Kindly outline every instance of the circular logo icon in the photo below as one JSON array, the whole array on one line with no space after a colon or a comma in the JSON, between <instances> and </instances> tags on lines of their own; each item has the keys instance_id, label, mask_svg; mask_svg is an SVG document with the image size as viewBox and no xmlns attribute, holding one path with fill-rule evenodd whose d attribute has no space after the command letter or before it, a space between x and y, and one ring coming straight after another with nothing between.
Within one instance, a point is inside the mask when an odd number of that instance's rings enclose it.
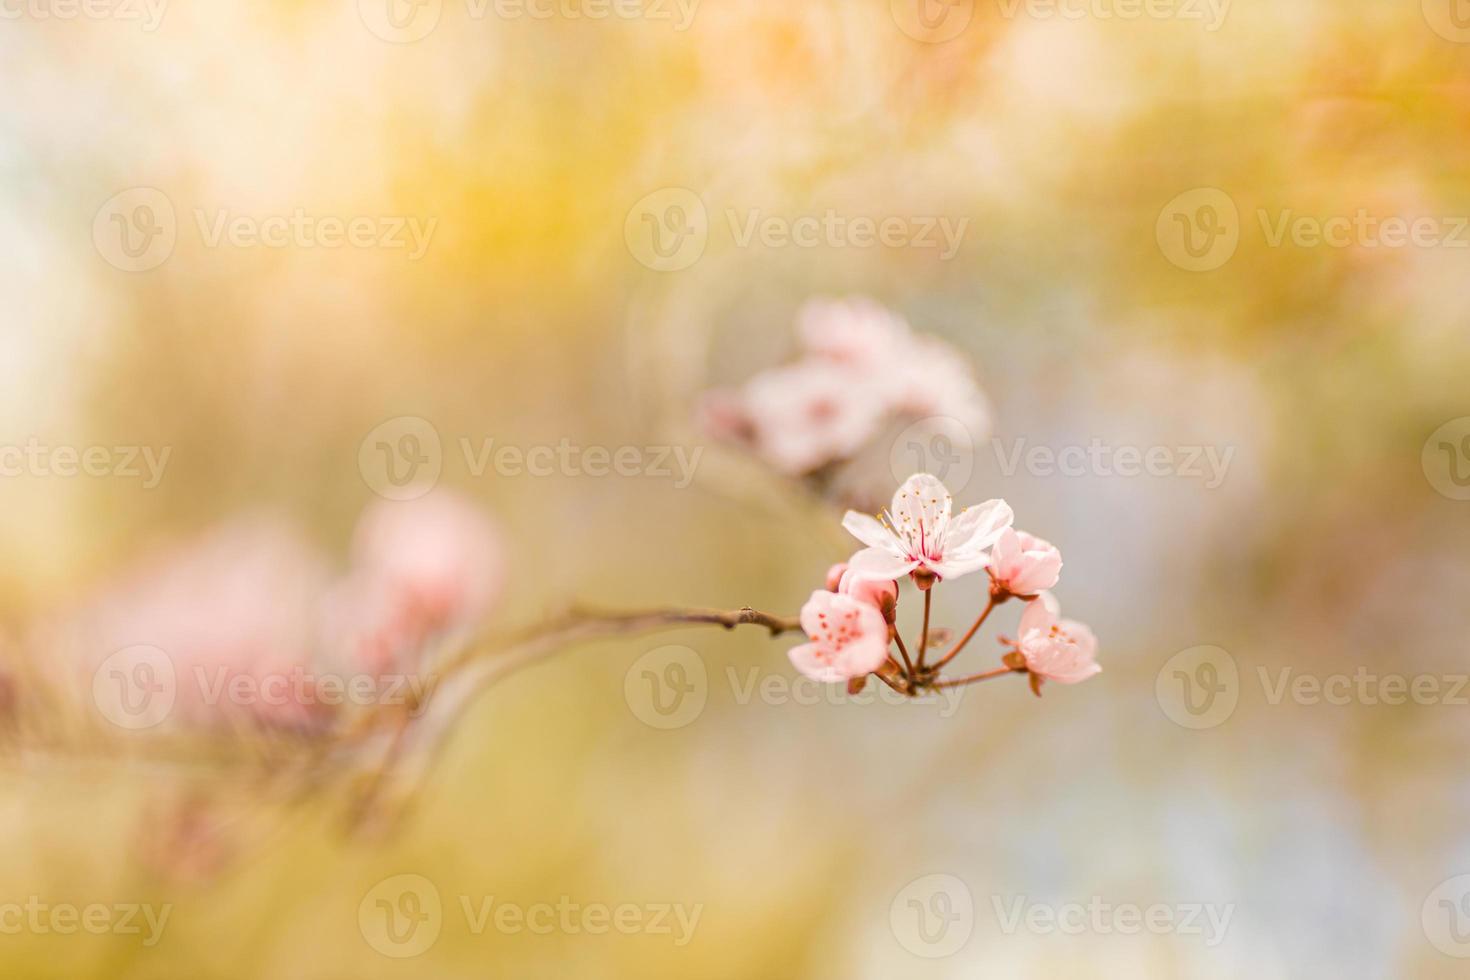
<instances>
[{"instance_id":1,"label":"circular logo icon","mask_svg":"<svg viewBox=\"0 0 1470 980\"><path fill-rule=\"evenodd\" d=\"M1218 646L1203 645L1186 649L1171 656L1158 673L1156 679L1156 698L1165 715L1173 722L1185 728L1200 730L1216 727L1230 718L1238 704L1240 693L1239 671L1235 660L1229 652Z\"/></svg>"},{"instance_id":2,"label":"circular logo icon","mask_svg":"<svg viewBox=\"0 0 1470 980\"><path fill-rule=\"evenodd\" d=\"M647 652L634 662L625 675L624 688L625 699L634 716L655 729L670 730L685 727L697 719L705 708L708 697L707 672L702 658L691 648L678 645L666 645Z\"/></svg>"},{"instance_id":3,"label":"circular logo icon","mask_svg":"<svg viewBox=\"0 0 1470 980\"><path fill-rule=\"evenodd\" d=\"M678 271L694 265L703 255L708 239L708 215L702 199L691 190L676 187L660 189L640 199L630 210L625 221L625 241L631 253L638 262L655 271Z\"/></svg>"},{"instance_id":4,"label":"circular logo icon","mask_svg":"<svg viewBox=\"0 0 1470 980\"><path fill-rule=\"evenodd\" d=\"M968 887L961 879L949 874L931 874L915 880L903 888L894 898L890 907L890 926L899 943L909 952L922 958L935 959L951 956L964 947L973 932L975 921L973 897Z\"/></svg>"},{"instance_id":5,"label":"circular logo icon","mask_svg":"<svg viewBox=\"0 0 1470 980\"><path fill-rule=\"evenodd\" d=\"M1453 958L1470 958L1470 873L1453 877L1439 884L1426 898L1421 909L1421 924L1428 940L1440 952Z\"/></svg>"},{"instance_id":6,"label":"circular logo icon","mask_svg":"<svg viewBox=\"0 0 1470 980\"><path fill-rule=\"evenodd\" d=\"M93 700L101 714L111 723L125 729L140 730L154 727L164 721L171 713L177 696L177 678L172 660L164 651L154 646L139 644L116 651L102 662L94 673L92 681Z\"/></svg>"},{"instance_id":7,"label":"circular logo icon","mask_svg":"<svg viewBox=\"0 0 1470 980\"><path fill-rule=\"evenodd\" d=\"M1430 28L1441 37L1456 43L1470 43L1470 4L1463 0L1422 0L1423 15Z\"/></svg>"},{"instance_id":8,"label":"circular logo icon","mask_svg":"<svg viewBox=\"0 0 1470 980\"><path fill-rule=\"evenodd\" d=\"M1239 212L1232 198L1222 190L1206 187L1188 191L1175 197L1161 211L1156 224L1156 238L1163 255L1173 264L1188 271L1198 272L1218 269L1232 258L1239 244L1240 232Z\"/></svg>"},{"instance_id":9,"label":"circular logo icon","mask_svg":"<svg viewBox=\"0 0 1470 980\"><path fill-rule=\"evenodd\" d=\"M427 877L415 874L401 874L384 879L370 889L359 904L358 923L362 936L372 948L383 955L394 958L408 958L420 955L432 947L439 937L443 918L441 898L436 887Z\"/></svg>"},{"instance_id":10,"label":"circular logo icon","mask_svg":"<svg viewBox=\"0 0 1470 980\"><path fill-rule=\"evenodd\" d=\"M890 0L890 12L896 24L908 36L922 42L937 44L952 40L964 32L973 17L974 0Z\"/></svg>"},{"instance_id":11,"label":"circular logo icon","mask_svg":"<svg viewBox=\"0 0 1470 980\"><path fill-rule=\"evenodd\" d=\"M123 191L108 199L95 214L92 233L94 244L100 255L111 265L126 272L143 272L158 267L172 255L177 239L177 220L172 202L162 191L151 187L135 187Z\"/></svg>"},{"instance_id":12,"label":"circular logo icon","mask_svg":"<svg viewBox=\"0 0 1470 980\"><path fill-rule=\"evenodd\" d=\"M413 416L400 416L384 422L369 432L360 445L358 460L360 472L368 487L382 497L392 500L409 500L423 496L436 485L442 471L442 446L438 430L425 419Z\"/></svg>"},{"instance_id":13,"label":"circular logo icon","mask_svg":"<svg viewBox=\"0 0 1470 980\"><path fill-rule=\"evenodd\" d=\"M1421 455L1422 468L1429 483L1440 494L1453 500L1470 500L1470 415L1449 421L1437 428L1425 442Z\"/></svg>"},{"instance_id":14,"label":"circular logo icon","mask_svg":"<svg viewBox=\"0 0 1470 980\"><path fill-rule=\"evenodd\" d=\"M901 484L914 473L927 472L939 478L953 495L958 495L968 486L974 473L975 455L975 438L967 425L958 419L947 416L930 416L910 424L893 440L889 455L890 472L897 484Z\"/></svg>"},{"instance_id":15,"label":"circular logo icon","mask_svg":"<svg viewBox=\"0 0 1470 980\"><path fill-rule=\"evenodd\" d=\"M391 43L412 43L423 39L437 27L442 13L442 0L357 0L358 13L363 24L376 36Z\"/></svg>"}]
</instances>

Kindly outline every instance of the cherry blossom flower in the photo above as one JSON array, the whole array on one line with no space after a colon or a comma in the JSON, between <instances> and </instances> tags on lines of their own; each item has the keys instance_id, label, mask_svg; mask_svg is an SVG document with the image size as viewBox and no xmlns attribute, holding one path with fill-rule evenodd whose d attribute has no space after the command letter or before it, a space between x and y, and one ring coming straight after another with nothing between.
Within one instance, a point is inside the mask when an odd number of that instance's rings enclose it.
<instances>
[{"instance_id":1,"label":"cherry blossom flower","mask_svg":"<svg viewBox=\"0 0 1470 980\"><path fill-rule=\"evenodd\" d=\"M924 472L910 477L897 491L881 520L849 510L842 525L867 546L850 558L850 570L860 578L892 580L914 572L916 584L927 588L933 578L950 579L975 571L987 565L990 548L1013 520L1013 511L1004 500L994 499L952 515L952 499L940 479Z\"/></svg>"},{"instance_id":2,"label":"cherry blossom flower","mask_svg":"<svg viewBox=\"0 0 1470 980\"><path fill-rule=\"evenodd\" d=\"M892 622L892 612L896 606L899 591L897 582L862 578L853 574L846 563L833 564L827 572L826 587L828 591L850 595L860 600L876 606L885 613L885 618Z\"/></svg>"},{"instance_id":3,"label":"cherry blossom flower","mask_svg":"<svg viewBox=\"0 0 1470 980\"><path fill-rule=\"evenodd\" d=\"M1007 528L1002 533L992 549L989 571L996 587L1013 595L1026 596L1034 595L1055 586L1059 578L1062 561L1059 551L1051 544L1026 532Z\"/></svg>"},{"instance_id":4,"label":"cherry blossom flower","mask_svg":"<svg viewBox=\"0 0 1470 980\"><path fill-rule=\"evenodd\" d=\"M831 363L808 360L766 371L751 380L745 390L745 413L750 422L756 451L777 470L794 475L809 473L830 462L853 455L876 434L886 406L877 392L851 371Z\"/></svg>"},{"instance_id":5,"label":"cherry blossom flower","mask_svg":"<svg viewBox=\"0 0 1470 980\"><path fill-rule=\"evenodd\" d=\"M874 372L891 371L913 342L910 325L899 315L868 298L859 296L841 300L815 299L808 301L797 314L797 332L803 346L811 354L860 369Z\"/></svg>"},{"instance_id":6,"label":"cherry blossom flower","mask_svg":"<svg viewBox=\"0 0 1470 980\"><path fill-rule=\"evenodd\" d=\"M138 645L156 647L167 659L176 695L169 718L200 726L247 718L271 727L314 727L327 718L324 704L309 690L319 603L330 579L325 558L292 526L272 516L248 515L233 519L151 560L106 589L62 623L43 630L45 643L71 653L64 659L89 687L103 660L117 651ZM252 693L246 697L232 694L237 683Z\"/></svg>"},{"instance_id":7,"label":"cherry blossom flower","mask_svg":"<svg viewBox=\"0 0 1470 980\"><path fill-rule=\"evenodd\" d=\"M1033 677L1033 689L1039 693L1039 680L1050 680L1065 684L1079 683L1101 672L1101 667L1095 661L1097 642L1090 628L1080 622L1059 619L1059 605L1051 593L1043 593L1040 597L1030 602L1022 615L1015 644L1017 651Z\"/></svg>"},{"instance_id":8,"label":"cherry blossom flower","mask_svg":"<svg viewBox=\"0 0 1470 980\"><path fill-rule=\"evenodd\" d=\"M352 571L330 594L323 615L327 643L355 667L380 672L409 665L432 637L474 625L486 616L502 592L506 575L500 532L483 510L456 493L440 490L410 501L379 501L364 511L355 530L351 549Z\"/></svg>"},{"instance_id":9,"label":"cherry blossom flower","mask_svg":"<svg viewBox=\"0 0 1470 980\"><path fill-rule=\"evenodd\" d=\"M809 678L826 683L833 683L864 676L878 669L886 661L889 642L889 627L876 606L845 594L816 589L800 612L801 625L810 642L792 648L787 655L796 669Z\"/></svg>"}]
</instances>

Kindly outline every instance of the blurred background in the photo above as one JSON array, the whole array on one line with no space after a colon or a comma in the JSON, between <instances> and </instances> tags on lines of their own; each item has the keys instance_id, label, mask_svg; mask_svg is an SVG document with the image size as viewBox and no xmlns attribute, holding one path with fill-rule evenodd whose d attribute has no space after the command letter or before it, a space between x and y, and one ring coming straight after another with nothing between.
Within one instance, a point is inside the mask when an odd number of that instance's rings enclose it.
<instances>
[{"instance_id":1,"label":"blurred background","mask_svg":"<svg viewBox=\"0 0 1470 980\"><path fill-rule=\"evenodd\" d=\"M1470 947L1469 671L1464 635L1469 503L1470 11L1455 0L1152 0L701 0L350 0L239 2L0 0L0 332L0 626L8 732L0 791L0 973L23 978L660 977L1462 977ZM700 392L743 381L792 355L796 312L810 296L869 295L971 357L993 413L990 430L927 447L961 504L1001 496L1066 558L1058 596L1100 639L1101 677L1036 697L1008 678L949 700L852 697L800 681L784 655L792 639L697 629L587 643L490 687L446 736L407 816L388 832L348 833L332 779L286 797L260 793L248 759L195 742L53 731L58 675L86 686L102 649L57 640L115 583L243 514L289 523L334 575L351 565L358 515L400 492L391 452L429 462L428 483L472 502L497 525L506 568L487 628L515 632L569 604L751 606L790 616L853 547L833 510L694 425ZM491 454L563 445L637 450L624 475L559 464L537 474ZM863 464L885 496L924 456L891 432ZM969 578L936 593L936 622L962 629L983 599ZM647 677L674 677L694 699L671 715ZM157 930L125 928L123 906L171 911ZM977 671L996 662L986 635L965 656ZM581 917L627 909L624 930Z\"/></svg>"}]
</instances>

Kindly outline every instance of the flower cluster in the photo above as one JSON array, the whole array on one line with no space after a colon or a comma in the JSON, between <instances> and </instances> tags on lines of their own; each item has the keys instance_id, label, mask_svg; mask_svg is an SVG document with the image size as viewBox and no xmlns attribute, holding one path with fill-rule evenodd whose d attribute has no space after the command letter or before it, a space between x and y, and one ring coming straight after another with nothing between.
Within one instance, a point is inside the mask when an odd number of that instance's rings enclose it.
<instances>
[{"instance_id":1,"label":"flower cluster","mask_svg":"<svg viewBox=\"0 0 1470 980\"><path fill-rule=\"evenodd\" d=\"M801 625L809 641L789 651L793 665L805 675L819 681L858 684L870 673L904 693L963 684L1013 672L1028 674L1033 691L1039 695L1042 681L1075 684L1098 673L1095 637L1085 624L1059 618L1059 606L1048 590L1058 583L1062 562L1059 551L1046 541L1013 528L1014 513L1004 500L995 499L954 513L950 494L938 478L924 472L911 477L896 491L889 509L876 518L849 510L842 525L866 546L829 571L825 589L814 591L801 612ZM988 602L971 628L948 652L931 664L926 661L931 639L929 616L932 591L936 585L984 569L989 573ZM954 680L941 680L941 670L964 648L995 607L1013 597L1027 602L1017 634L999 669ZM907 576L924 596L924 623L914 657L895 626L900 579ZM895 661L889 651L896 642L902 662Z\"/></svg>"},{"instance_id":2,"label":"flower cluster","mask_svg":"<svg viewBox=\"0 0 1470 980\"><path fill-rule=\"evenodd\" d=\"M915 333L901 316L866 298L809 301L797 314L797 332L803 353L796 361L761 372L739 389L717 389L706 394L700 406L700 427L712 437L746 446L777 471L794 476L805 476L852 458L892 419L942 416L956 420L977 439L989 431L989 406L964 355L941 340Z\"/></svg>"},{"instance_id":3,"label":"flower cluster","mask_svg":"<svg viewBox=\"0 0 1470 980\"><path fill-rule=\"evenodd\" d=\"M60 649L61 686L90 688L99 663L116 651L139 644L159 649L172 667L176 689L173 713L185 725L214 726L246 719L266 728L318 729L331 722L324 700L294 684L326 676L372 678L423 671L428 656L463 631L479 626L502 592L505 564L499 530L476 505L450 492L439 490L412 501L378 501L362 512L353 535L350 564L345 574L334 576L326 557L292 525L274 516L248 515L234 518L141 565L55 624L38 629L37 646ZM239 702L231 697L231 685L286 693Z\"/></svg>"}]
</instances>

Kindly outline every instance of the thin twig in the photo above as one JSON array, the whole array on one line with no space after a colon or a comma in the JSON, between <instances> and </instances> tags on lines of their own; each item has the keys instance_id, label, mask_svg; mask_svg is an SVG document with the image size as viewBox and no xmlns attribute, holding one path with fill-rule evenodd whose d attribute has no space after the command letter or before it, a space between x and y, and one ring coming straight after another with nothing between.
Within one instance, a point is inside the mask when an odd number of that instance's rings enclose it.
<instances>
[{"instance_id":1,"label":"thin twig","mask_svg":"<svg viewBox=\"0 0 1470 980\"><path fill-rule=\"evenodd\" d=\"M934 666L936 670L950 662L970 641L998 603L993 593L988 600L987 605L969 629L951 650L940 660Z\"/></svg>"},{"instance_id":2,"label":"thin twig","mask_svg":"<svg viewBox=\"0 0 1470 980\"><path fill-rule=\"evenodd\" d=\"M929 631L932 596L932 588L924 591L924 599L923 620L917 660L917 668L922 671L925 665L925 657L929 639Z\"/></svg>"},{"instance_id":3,"label":"thin twig","mask_svg":"<svg viewBox=\"0 0 1470 980\"><path fill-rule=\"evenodd\" d=\"M936 689L957 687L998 677L1013 673L1025 674L1030 672L1024 668L1001 667L993 670L947 681L940 681L930 685Z\"/></svg>"}]
</instances>

